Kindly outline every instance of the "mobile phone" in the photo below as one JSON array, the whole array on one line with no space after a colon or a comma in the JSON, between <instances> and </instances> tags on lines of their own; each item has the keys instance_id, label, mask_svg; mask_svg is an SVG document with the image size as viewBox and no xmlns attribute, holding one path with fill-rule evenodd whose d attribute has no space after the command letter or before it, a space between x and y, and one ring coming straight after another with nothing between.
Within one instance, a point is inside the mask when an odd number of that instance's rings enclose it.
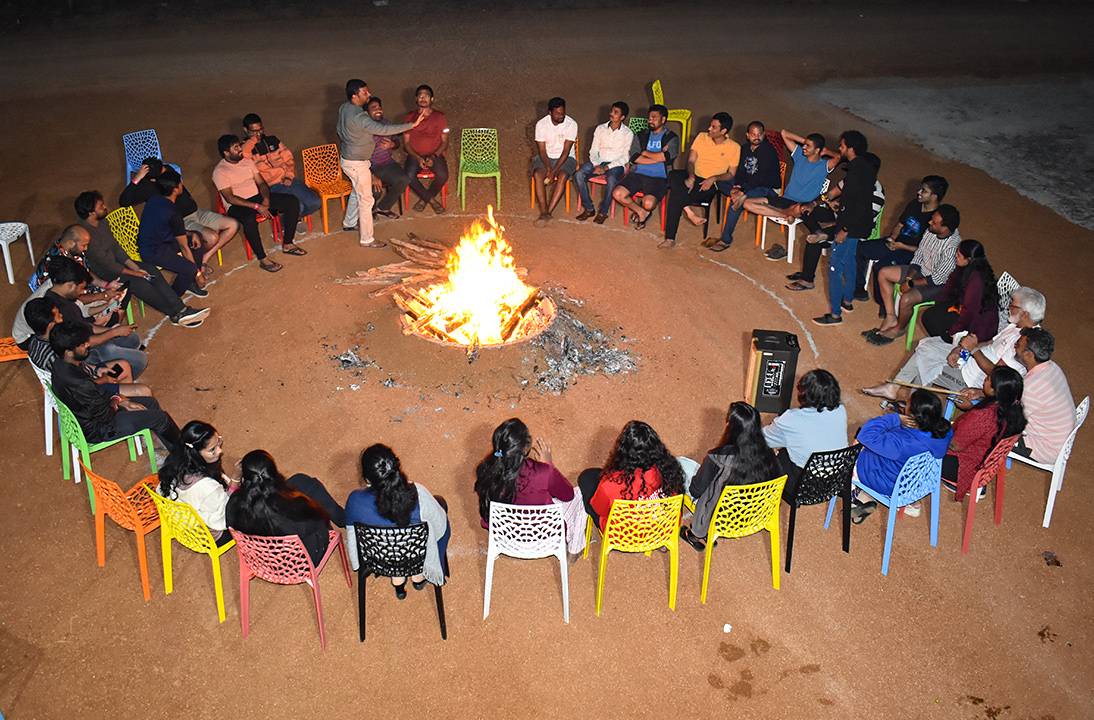
<instances>
[{"instance_id":1,"label":"mobile phone","mask_svg":"<svg viewBox=\"0 0 1094 720\"><path fill-rule=\"evenodd\" d=\"M107 371L107 374L114 378L120 377L122 373L122 367L119 365L114 365L111 369Z\"/></svg>"}]
</instances>

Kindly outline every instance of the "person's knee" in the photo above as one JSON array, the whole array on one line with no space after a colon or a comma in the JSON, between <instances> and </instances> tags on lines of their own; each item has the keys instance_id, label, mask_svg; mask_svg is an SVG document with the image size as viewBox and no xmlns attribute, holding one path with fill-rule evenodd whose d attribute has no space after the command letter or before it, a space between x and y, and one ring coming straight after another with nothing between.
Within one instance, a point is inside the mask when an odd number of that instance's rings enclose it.
<instances>
[{"instance_id":1,"label":"person's knee","mask_svg":"<svg viewBox=\"0 0 1094 720\"><path fill-rule=\"evenodd\" d=\"M645 195L642 200L643 207L647 210L652 210L656 205L659 199L651 195Z\"/></svg>"},{"instance_id":2,"label":"person's knee","mask_svg":"<svg viewBox=\"0 0 1094 720\"><path fill-rule=\"evenodd\" d=\"M616 200L622 202L626 201L629 197L630 193L626 188L621 186L618 186L612 189L612 197Z\"/></svg>"}]
</instances>

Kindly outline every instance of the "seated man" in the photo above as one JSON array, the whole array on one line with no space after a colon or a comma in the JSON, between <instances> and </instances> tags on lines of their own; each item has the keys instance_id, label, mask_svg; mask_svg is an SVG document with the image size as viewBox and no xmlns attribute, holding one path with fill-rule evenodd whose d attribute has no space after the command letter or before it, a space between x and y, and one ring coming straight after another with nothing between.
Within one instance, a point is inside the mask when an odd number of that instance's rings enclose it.
<instances>
[{"instance_id":1,"label":"seated man","mask_svg":"<svg viewBox=\"0 0 1094 720\"><path fill-rule=\"evenodd\" d=\"M296 176L293 152L275 136L265 134L262 120L257 114L249 113L242 120L245 138L242 147L244 157L253 162L272 193L290 194L297 199L300 207L299 215L301 219L314 213L321 208L321 200L319 195Z\"/></svg>"},{"instance_id":2,"label":"seated man","mask_svg":"<svg viewBox=\"0 0 1094 720\"><path fill-rule=\"evenodd\" d=\"M423 111L429 110L427 117L418 125L403 134L404 146L406 153L405 172L412 190L420 199L414 206L415 211L422 212L428 204L437 215L443 213L446 209L436 197L448 181L449 175L445 155L449 140L449 129L445 114L433 107L434 97L433 89L428 85L423 84L416 87L415 98L418 109L407 114L404 122L414 122ZM423 169L432 171L434 175L429 187L425 187L417 175Z\"/></svg>"},{"instance_id":3,"label":"seated man","mask_svg":"<svg viewBox=\"0 0 1094 720\"><path fill-rule=\"evenodd\" d=\"M536 198L541 212L533 224L540 228L552 219L552 213L563 195L567 179L576 171L576 155L574 147L577 138L578 124L566 114L566 103L562 97L552 97L548 103L548 114L536 122L534 134L537 150L531 165ZM545 186L554 184L549 201L545 192Z\"/></svg>"},{"instance_id":4,"label":"seated man","mask_svg":"<svg viewBox=\"0 0 1094 720\"><path fill-rule=\"evenodd\" d=\"M181 193L175 204L187 232L197 233L206 249L205 257L210 258L226 245L240 230L240 225L236 220L210 210L200 209L187 190L184 185ZM119 207L135 206L161 195L157 184L165 171L171 171L178 175L171 167L165 167L161 159L150 157L145 159L140 167L119 197ZM212 273L212 266L205 266L206 276Z\"/></svg>"},{"instance_id":5,"label":"seated man","mask_svg":"<svg viewBox=\"0 0 1094 720\"><path fill-rule=\"evenodd\" d=\"M593 216L595 224L603 224L611 208L613 190L625 173L634 135L626 123L629 112L628 103L618 100L611 107L608 121L596 127L588 154L588 161L581 166L574 175L574 181L583 209L575 218L582 222ZM602 177L605 181L605 190L599 208L595 210L588 183L590 177Z\"/></svg>"},{"instance_id":6,"label":"seated man","mask_svg":"<svg viewBox=\"0 0 1094 720\"><path fill-rule=\"evenodd\" d=\"M181 298L187 291L199 297L207 297L208 291L204 289L207 282L204 265L205 249L199 236L189 236L176 204L185 190L181 179L173 169L167 168L158 178L155 186L162 195L148 199L139 224L137 243L142 261L171 271L177 274L171 288Z\"/></svg>"},{"instance_id":7,"label":"seated man","mask_svg":"<svg viewBox=\"0 0 1094 720\"><path fill-rule=\"evenodd\" d=\"M48 281L48 267L52 259L59 256L71 259L92 273L92 278L83 294L77 300L85 310L94 312L96 316L104 321L114 317L114 311L122 306L121 294L122 284L116 281L112 282L97 276L90 270L86 256L89 249L90 236L87 230L79 225L70 225L63 230L61 236L51 244L36 267L30 285L35 290Z\"/></svg>"},{"instance_id":8,"label":"seated man","mask_svg":"<svg viewBox=\"0 0 1094 720\"><path fill-rule=\"evenodd\" d=\"M915 305L921 302L932 300L939 295L956 266L956 250L962 239L959 232L960 213L953 205L943 204L932 214L928 228L908 265L886 266L878 272L879 289L884 306L885 318L880 327L864 333L871 344L885 345L904 333ZM895 310L894 289L898 284L901 290L899 315Z\"/></svg>"},{"instance_id":9,"label":"seated man","mask_svg":"<svg viewBox=\"0 0 1094 720\"><path fill-rule=\"evenodd\" d=\"M665 126L668 116L668 110L663 104L653 104L648 111L648 129L641 132L632 141L630 162L633 168L613 190L612 197L631 213L636 229L643 229L653 210L668 191L668 177L680 148L679 137ZM636 193L642 193L642 205L637 204L631 196Z\"/></svg>"},{"instance_id":10,"label":"seated man","mask_svg":"<svg viewBox=\"0 0 1094 720\"><path fill-rule=\"evenodd\" d=\"M372 214L390 218L398 218L397 214L391 208L397 203L410 183L407 172L394 160L393 153L399 143L398 136L389 136L377 135L371 161L373 195L383 195L374 205ZM372 95L366 103L366 110L373 120L383 125L391 124L384 117L381 97ZM421 125L429 121L428 117Z\"/></svg>"},{"instance_id":11,"label":"seated man","mask_svg":"<svg viewBox=\"0 0 1094 720\"><path fill-rule=\"evenodd\" d=\"M299 204L294 198L281 194L272 194L253 162L243 157L242 145L238 137L233 135L222 135L217 144L222 158L213 171L213 182L228 208L227 214L242 224L245 237L262 268L273 273L281 269L279 264L266 258L258 226L258 219L260 215L269 221L275 213L282 217L282 250L286 255L303 256L307 252L293 243L300 210Z\"/></svg>"},{"instance_id":12,"label":"seated man","mask_svg":"<svg viewBox=\"0 0 1094 720\"><path fill-rule=\"evenodd\" d=\"M681 214L685 213L692 224L698 226L706 225L707 220L693 212L692 206L712 203L720 200L717 183L731 180L736 173L741 151L740 145L728 137L734 120L727 112L717 112L712 118L707 131L696 136L689 151L686 170L672 170L669 174L670 191L666 209L665 238L660 247L674 247Z\"/></svg>"},{"instance_id":13,"label":"seated man","mask_svg":"<svg viewBox=\"0 0 1094 720\"><path fill-rule=\"evenodd\" d=\"M105 280L120 283L148 305L167 316L173 324L188 327L199 327L210 312L208 308L198 310L187 307L176 292L168 285L157 267L153 264L143 260L139 263L131 259L119 245L105 219L107 209L101 193L95 191L85 191L76 198L74 205L76 213L81 218L80 225L91 235L86 254L87 265L95 275Z\"/></svg>"},{"instance_id":14,"label":"seated man","mask_svg":"<svg viewBox=\"0 0 1094 720\"><path fill-rule=\"evenodd\" d=\"M177 451L180 441L179 429L171 417L160 408L156 400L149 396L108 395L105 386L95 384L81 364L88 359L91 334L87 328L66 321L54 327L50 333L50 343L58 358L54 363L51 376L51 385L56 396L75 415L88 441L94 443L127 436L143 429L150 429L170 453Z\"/></svg>"},{"instance_id":15,"label":"seated man","mask_svg":"<svg viewBox=\"0 0 1094 720\"><path fill-rule=\"evenodd\" d=\"M747 130L748 144L743 147L740 160L734 178L730 181L719 183L719 190L730 198L721 239L704 241L704 245L716 251L725 251L732 243L734 230L742 212L745 200L749 198L766 197L782 186L779 161L775 148L766 139L765 125L757 119L749 124Z\"/></svg>"}]
</instances>

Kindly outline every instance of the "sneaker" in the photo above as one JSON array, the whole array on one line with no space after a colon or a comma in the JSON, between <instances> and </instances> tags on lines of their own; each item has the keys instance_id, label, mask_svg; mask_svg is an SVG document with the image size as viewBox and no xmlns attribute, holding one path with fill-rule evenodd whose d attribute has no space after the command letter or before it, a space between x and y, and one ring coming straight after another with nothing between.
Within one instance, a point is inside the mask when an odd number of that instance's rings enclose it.
<instances>
[{"instance_id":1,"label":"sneaker","mask_svg":"<svg viewBox=\"0 0 1094 720\"><path fill-rule=\"evenodd\" d=\"M920 516L922 511L920 501L909 505L903 506L905 516L916 518Z\"/></svg>"},{"instance_id":2,"label":"sneaker","mask_svg":"<svg viewBox=\"0 0 1094 720\"><path fill-rule=\"evenodd\" d=\"M846 301L841 303L841 307L843 311L848 312L854 312L854 307L852 303Z\"/></svg>"},{"instance_id":3,"label":"sneaker","mask_svg":"<svg viewBox=\"0 0 1094 720\"><path fill-rule=\"evenodd\" d=\"M575 218L578 222L583 222L596 215L595 211L586 209L583 209Z\"/></svg>"},{"instance_id":4,"label":"sneaker","mask_svg":"<svg viewBox=\"0 0 1094 720\"><path fill-rule=\"evenodd\" d=\"M842 323L842 317L833 315L830 313L826 313L825 315L813 318L812 322L817 325L824 326L837 325Z\"/></svg>"},{"instance_id":5,"label":"sneaker","mask_svg":"<svg viewBox=\"0 0 1094 720\"><path fill-rule=\"evenodd\" d=\"M440 215L445 213L445 208L441 202L435 199L434 199L429 202L431 208L436 215Z\"/></svg>"},{"instance_id":6,"label":"sneaker","mask_svg":"<svg viewBox=\"0 0 1094 720\"><path fill-rule=\"evenodd\" d=\"M780 244L776 244L764 254L767 260L776 261L785 259L787 255L786 249Z\"/></svg>"},{"instance_id":7,"label":"sneaker","mask_svg":"<svg viewBox=\"0 0 1094 720\"><path fill-rule=\"evenodd\" d=\"M196 309L187 307L169 319L173 324L188 327L197 327L201 325L206 317L210 314L210 308Z\"/></svg>"},{"instance_id":8,"label":"sneaker","mask_svg":"<svg viewBox=\"0 0 1094 720\"><path fill-rule=\"evenodd\" d=\"M593 221L596 224L600 225L604 223L608 216L607 214L600 214L598 213L595 217Z\"/></svg>"},{"instance_id":9,"label":"sneaker","mask_svg":"<svg viewBox=\"0 0 1094 720\"><path fill-rule=\"evenodd\" d=\"M186 292L197 297L204 298L208 296L209 292L205 289L199 288L195 286Z\"/></svg>"}]
</instances>

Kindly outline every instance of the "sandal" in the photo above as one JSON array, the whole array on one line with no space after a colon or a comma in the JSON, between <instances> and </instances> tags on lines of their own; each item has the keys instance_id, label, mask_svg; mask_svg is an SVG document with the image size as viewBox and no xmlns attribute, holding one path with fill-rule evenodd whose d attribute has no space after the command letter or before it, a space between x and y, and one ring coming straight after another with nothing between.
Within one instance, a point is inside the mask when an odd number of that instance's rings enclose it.
<instances>
[{"instance_id":1,"label":"sandal","mask_svg":"<svg viewBox=\"0 0 1094 720\"><path fill-rule=\"evenodd\" d=\"M723 252L729 249L731 245L719 240L718 242L709 248L713 252Z\"/></svg>"},{"instance_id":2,"label":"sandal","mask_svg":"<svg viewBox=\"0 0 1094 720\"><path fill-rule=\"evenodd\" d=\"M280 271L283 266L275 262L272 261L268 264L264 264L260 263L259 267L263 270L271 273L275 273Z\"/></svg>"},{"instance_id":3,"label":"sandal","mask_svg":"<svg viewBox=\"0 0 1094 720\"><path fill-rule=\"evenodd\" d=\"M881 334L880 332L874 332L867 335L866 340L871 344L877 346L884 346L893 343L896 338L891 338Z\"/></svg>"},{"instance_id":4,"label":"sandal","mask_svg":"<svg viewBox=\"0 0 1094 720\"><path fill-rule=\"evenodd\" d=\"M215 268L210 265L206 264L202 266L201 272L206 276L210 277L215 273Z\"/></svg>"},{"instance_id":5,"label":"sandal","mask_svg":"<svg viewBox=\"0 0 1094 720\"><path fill-rule=\"evenodd\" d=\"M851 511L851 521L855 524L861 524L876 508L878 504L874 501L869 501L860 505L853 507Z\"/></svg>"},{"instance_id":6,"label":"sandal","mask_svg":"<svg viewBox=\"0 0 1094 720\"><path fill-rule=\"evenodd\" d=\"M374 249L378 249L386 247L387 243L383 241L378 241L374 240L374 241L366 243L361 241L360 246L364 248Z\"/></svg>"},{"instance_id":7,"label":"sandal","mask_svg":"<svg viewBox=\"0 0 1094 720\"><path fill-rule=\"evenodd\" d=\"M282 252L287 255L304 256L308 254L304 249L294 245L292 248L287 249L283 249Z\"/></svg>"},{"instance_id":8,"label":"sandal","mask_svg":"<svg viewBox=\"0 0 1094 720\"><path fill-rule=\"evenodd\" d=\"M692 532L689 527L683 526L680 530L680 537L697 551L701 552L705 551L706 546L704 541L696 536Z\"/></svg>"},{"instance_id":9,"label":"sandal","mask_svg":"<svg viewBox=\"0 0 1094 720\"><path fill-rule=\"evenodd\" d=\"M816 285L800 280L795 280L795 281L784 286L791 291L805 291L814 289Z\"/></svg>"},{"instance_id":10,"label":"sandal","mask_svg":"<svg viewBox=\"0 0 1094 720\"><path fill-rule=\"evenodd\" d=\"M676 240L666 238L659 243L657 247L660 249L668 249L675 248L676 244Z\"/></svg>"},{"instance_id":11,"label":"sandal","mask_svg":"<svg viewBox=\"0 0 1094 720\"><path fill-rule=\"evenodd\" d=\"M390 210L374 210L374 215L383 217L391 219L398 219L399 215L394 212Z\"/></svg>"}]
</instances>

